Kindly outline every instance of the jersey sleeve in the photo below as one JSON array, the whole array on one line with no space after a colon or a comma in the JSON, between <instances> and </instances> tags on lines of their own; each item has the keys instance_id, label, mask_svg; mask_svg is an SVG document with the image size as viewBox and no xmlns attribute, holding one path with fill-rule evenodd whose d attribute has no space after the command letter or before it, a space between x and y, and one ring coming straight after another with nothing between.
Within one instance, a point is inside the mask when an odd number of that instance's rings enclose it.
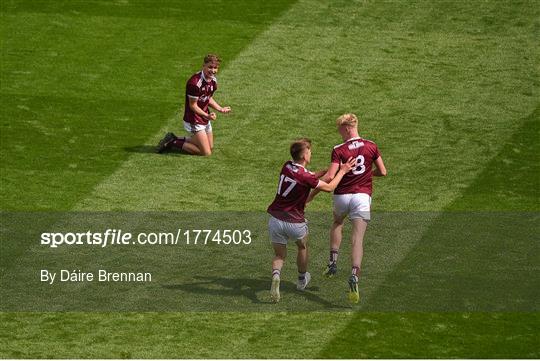
<instances>
[{"instance_id":1,"label":"jersey sleeve","mask_svg":"<svg viewBox=\"0 0 540 361\"><path fill-rule=\"evenodd\" d=\"M376 144L374 144L373 149L373 153L372 160L374 161L380 157L380 153L378 148Z\"/></svg>"},{"instance_id":2,"label":"jersey sleeve","mask_svg":"<svg viewBox=\"0 0 540 361\"><path fill-rule=\"evenodd\" d=\"M186 88L186 93L188 97L195 98L199 98L200 94L201 96L201 91L199 87L195 86L197 85L190 82L188 82Z\"/></svg>"},{"instance_id":3,"label":"jersey sleeve","mask_svg":"<svg viewBox=\"0 0 540 361\"><path fill-rule=\"evenodd\" d=\"M310 172L304 172L302 176L302 181L306 184L311 188L315 188L317 187L319 183L319 179L313 174Z\"/></svg>"},{"instance_id":4,"label":"jersey sleeve","mask_svg":"<svg viewBox=\"0 0 540 361\"><path fill-rule=\"evenodd\" d=\"M339 155L336 149L333 149L331 156L331 163L335 163L340 164L341 162L340 156Z\"/></svg>"}]
</instances>

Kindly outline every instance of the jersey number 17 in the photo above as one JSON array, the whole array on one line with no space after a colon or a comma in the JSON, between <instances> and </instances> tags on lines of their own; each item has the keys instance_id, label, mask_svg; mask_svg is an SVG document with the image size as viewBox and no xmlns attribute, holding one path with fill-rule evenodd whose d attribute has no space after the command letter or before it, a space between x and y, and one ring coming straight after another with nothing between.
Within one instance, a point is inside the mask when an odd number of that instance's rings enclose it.
<instances>
[{"instance_id":1,"label":"jersey number 17","mask_svg":"<svg viewBox=\"0 0 540 361\"><path fill-rule=\"evenodd\" d=\"M277 194L282 196L285 197L290 193L297 183L295 180L282 174L280 177L280 181L278 187ZM288 187L282 192L282 189L283 183L289 183Z\"/></svg>"}]
</instances>

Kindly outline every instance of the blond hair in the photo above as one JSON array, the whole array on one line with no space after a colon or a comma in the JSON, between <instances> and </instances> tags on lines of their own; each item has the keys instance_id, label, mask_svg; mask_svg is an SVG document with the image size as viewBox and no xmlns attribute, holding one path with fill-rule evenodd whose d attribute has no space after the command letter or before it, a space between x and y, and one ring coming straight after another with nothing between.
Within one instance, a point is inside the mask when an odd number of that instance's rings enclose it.
<instances>
[{"instance_id":1,"label":"blond hair","mask_svg":"<svg viewBox=\"0 0 540 361\"><path fill-rule=\"evenodd\" d=\"M341 126L357 127L358 123L358 119L356 115L352 113L346 113L337 118L336 123L338 127Z\"/></svg>"}]
</instances>

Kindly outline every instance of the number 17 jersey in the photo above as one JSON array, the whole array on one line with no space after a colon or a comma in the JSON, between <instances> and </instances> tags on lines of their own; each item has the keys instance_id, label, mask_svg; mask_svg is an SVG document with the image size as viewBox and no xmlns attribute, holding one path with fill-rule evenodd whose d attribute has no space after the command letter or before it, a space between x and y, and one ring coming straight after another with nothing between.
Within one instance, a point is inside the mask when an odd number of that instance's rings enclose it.
<instances>
[{"instance_id":1,"label":"number 17 jersey","mask_svg":"<svg viewBox=\"0 0 540 361\"><path fill-rule=\"evenodd\" d=\"M304 211L306 201L312 188L316 188L319 183L318 179L313 173L309 171L301 165L289 161L284 164L281 170L277 192L274 200L267 210L272 216L283 221L293 223L300 223L305 222Z\"/></svg>"},{"instance_id":2,"label":"number 17 jersey","mask_svg":"<svg viewBox=\"0 0 540 361\"><path fill-rule=\"evenodd\" d=\"M345 142L334 147L331 158L331 162L339 164L344 163L352 156L356 161L356 166L350 172L346 173L336 188L333 194L342 194L365 193L371 196L372 192L372 165L375 160L380 157L379 150L375 142L357 137L349 139Z\"/></svg>"}]
</instances>

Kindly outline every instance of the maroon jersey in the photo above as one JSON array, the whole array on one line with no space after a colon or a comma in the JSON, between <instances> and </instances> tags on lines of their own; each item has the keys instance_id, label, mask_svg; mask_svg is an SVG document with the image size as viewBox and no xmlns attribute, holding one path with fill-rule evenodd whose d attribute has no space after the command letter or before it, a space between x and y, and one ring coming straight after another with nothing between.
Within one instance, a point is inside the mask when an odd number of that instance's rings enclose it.
<instances>
[{"instance_id":1,"label":"maroon jersey","mask_svg":"<svg viewBox=\"0 0 540 361\"><path fill-rule=\"evenodd\" d=\"M276 218L286 222L297 223L305 222L304 211L306 201L312 188L316 188L319 182L318 178L311 172L300 165L289 161L284 164L281 171L277 193L273 202L266 211Z\"/></svg>"},{"instance_id":2,"label":"maroon jersey","mask_svg":"<svg viewBox=\"0 0 540 361\"><path fill-rule=\"evenodd\" d=\"M209 100L217 89L217 81L215 77L211 79L206 79L202 71L200 71L192 76L188 81L186 85L185 108L183 121L193 124L207 125L209 121L194 113L189 106L189 98L196 98L198 106L208 114L208 108Z\"/></svg>"},{"instance_id":3,"label":"maroon jersey","mask_svg":"<svg viewBox=\"0 0 540 361\"><path fill-rule=\"evenodd\" d=\"M366 193L371 196L372 192L372 164L380 155L377 145L371 141L357 137L358 138L352 138L341 144L334 147L332 154L331 162L339 164L344 163L351 157L356 158L356 167L349 172L345 174L333 193L336 194Z\"/></svg>"}]
</instances>

